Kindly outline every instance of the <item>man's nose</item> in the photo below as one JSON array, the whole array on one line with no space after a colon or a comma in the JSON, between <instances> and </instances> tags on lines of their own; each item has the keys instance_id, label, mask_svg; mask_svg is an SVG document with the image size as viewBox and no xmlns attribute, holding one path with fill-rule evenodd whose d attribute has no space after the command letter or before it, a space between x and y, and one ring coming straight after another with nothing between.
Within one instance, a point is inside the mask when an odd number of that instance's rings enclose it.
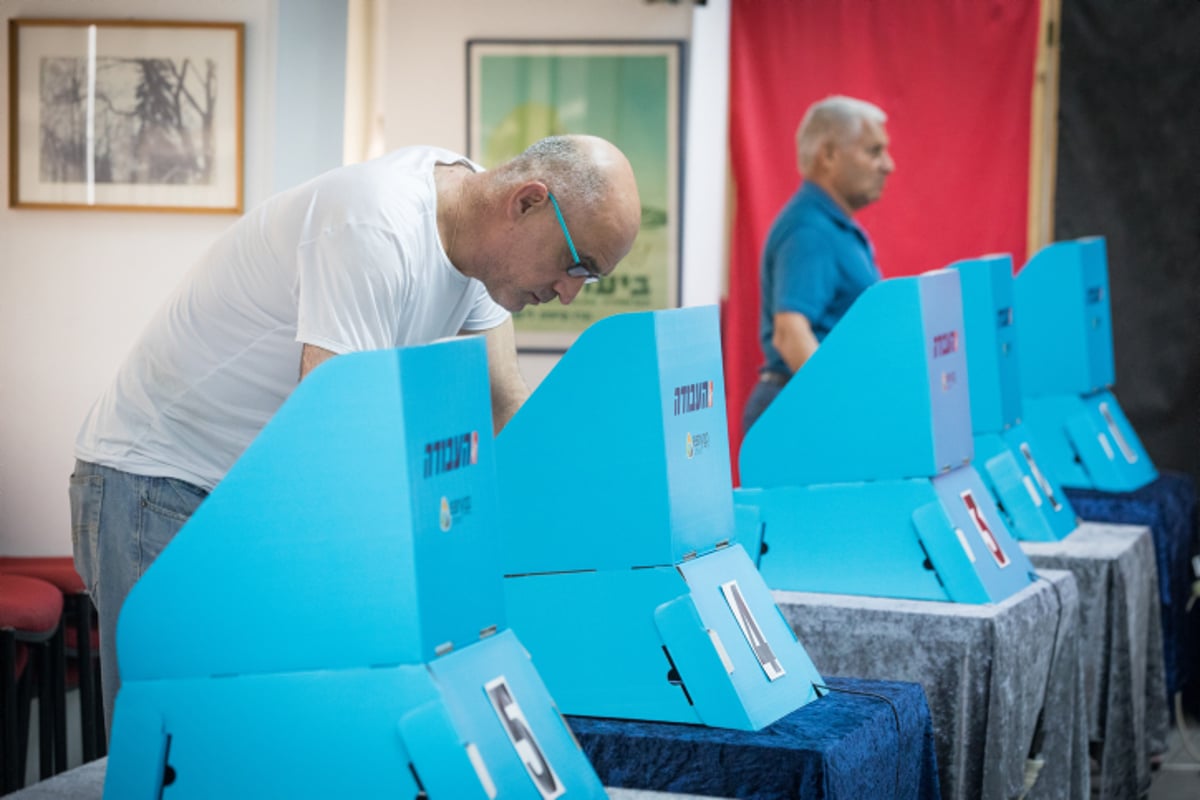
<instances>
[{"instance_id":1,"label":"man's nose","mask_svg":"<svg viewBox=\"0 0 1200 800\"><path fill-rule=\"evenodd\" d=\"M885 173L889 174L895 170L896 166L895 162L889 152L884 152L882 168Z\"/></svg>"},{"instance_id":2,"label":"man's nose","mask_svg":"<svg viewBox=\"0 0 1200 800\"><path fill-rule=\"evenodd\" d=\"M573 278L568 276L557 282L553 287L562 305L569 305L576 297L582 289L585 279L583 278Z\"/></svg>"}]
</instances>

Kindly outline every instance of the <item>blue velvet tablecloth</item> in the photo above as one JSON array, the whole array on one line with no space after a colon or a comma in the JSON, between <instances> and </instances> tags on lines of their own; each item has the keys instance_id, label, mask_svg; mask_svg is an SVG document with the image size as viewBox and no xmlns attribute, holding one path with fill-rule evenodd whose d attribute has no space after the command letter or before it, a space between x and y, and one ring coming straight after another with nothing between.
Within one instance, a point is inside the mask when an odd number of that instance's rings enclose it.
<instances>
[{"instance_id":1,"label":"blue velvet tablecloth","mask_svg":"<svg viewBox=\"0 0 1200 800\"><path fill-rule=\"evenodd\" d=\"M1103 492L1089 489L1065 489L1066 493L1077 514L1085 520L1146 526L1150 528L1155 548L1159 584L1167 697L1168 702L1186 684L1193 684L1200 679L1200 647L1192 639L1187 625L1186 608L1193 580L1190 560L1200 541L1197 529L1195 486L1190 476L1162 471L1156 480L1136 491L1124 493Z\"/></svg>"},{"instance_id":2,"label":"blue velvet tablecloth","mask_svg":"<svg viewBox=\"0 0 1200 800\"><path fill-rule=\"evenodd\" d=\"M940 797L931 715L920 684L831 678L826 682L834 691L758 732L753 732L679 724L575 717L566 718L605 786L688 793L746 800L788 798L856 799L861 798L918 798L932 800Z\"/></svg>"}]
</instances>

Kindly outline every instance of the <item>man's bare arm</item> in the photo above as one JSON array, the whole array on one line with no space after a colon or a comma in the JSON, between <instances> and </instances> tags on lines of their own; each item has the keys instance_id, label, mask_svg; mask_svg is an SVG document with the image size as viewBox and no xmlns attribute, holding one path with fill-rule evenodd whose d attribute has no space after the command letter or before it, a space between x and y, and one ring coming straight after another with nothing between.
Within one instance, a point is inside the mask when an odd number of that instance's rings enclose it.
<instances>
[{"instance_id":1,"label":"man's bare arm","mask_svg":"<svg viewBox=\"0 0 1200 800\"><path fill-rule=\"evenodd\" d=\"M330 358L335 356L336 353L320 347L306 343L303 345L300 369L300 379L303 380L311 370Z\"/></svg>"},{"instance_id":2,"label":"man's bare arm","mask_svg":"<svg viewBox=\"0 0 1200 800\"><path fill-rule=\"evenodd\" d=\"M815 351L819 344L813 333L808 319L802 314L794 312L777 312L774 317L774 329L772 344L793 372L799 370Z\"/></svg>"},{"instance_id":3,"label":"man's bare arm","mask_svg":"<svg viewBox=\"0 0 1200 800\"><path fill-rule=\"evenodd\" d=\"M515 345L515 337L511 318L500 325L483 332L487 350L492 401L494 431L498 433L531 393L520 374ZM319 346L304 344L301 357L300 378L305 378L312 370L336 354ZM462 331L461 335L473 335L481 332Z\"/></svg>"},{"instance_id":4,"label":"man's bare arm","mask_svg":"<svg viewBox=\"0 0 1200 800\"><path fill-rule=\"evenodd\" d=\"M513 323L510 318L499 325L483 332L486 341L493 412L494 433L498 434L529 396L530 391L520 373L516 349ZM480 332L462 331L462 336Z\"/></svg>"}]
</instances>

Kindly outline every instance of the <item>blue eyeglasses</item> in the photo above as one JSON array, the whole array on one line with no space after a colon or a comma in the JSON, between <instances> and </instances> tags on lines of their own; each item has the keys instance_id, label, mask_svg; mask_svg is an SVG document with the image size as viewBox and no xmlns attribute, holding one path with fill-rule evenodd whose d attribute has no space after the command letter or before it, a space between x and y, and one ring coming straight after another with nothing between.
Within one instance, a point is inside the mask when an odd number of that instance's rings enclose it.
<instances>
[{"instance_id":1,"label":"blue eyeglasses","mask_svg":"<svg viewBox=\"0 0 1200 800\"><path fill-rule=\"evenodd\" d=\"M566 270L567 276L585 278L584 283L589 284L596 283L603 276L579 258L571 236L567 228L558 203L553 193L548 192L548 196L554 208L556 215L564 234L574 262Z\"/></svg>"}]
</instances>

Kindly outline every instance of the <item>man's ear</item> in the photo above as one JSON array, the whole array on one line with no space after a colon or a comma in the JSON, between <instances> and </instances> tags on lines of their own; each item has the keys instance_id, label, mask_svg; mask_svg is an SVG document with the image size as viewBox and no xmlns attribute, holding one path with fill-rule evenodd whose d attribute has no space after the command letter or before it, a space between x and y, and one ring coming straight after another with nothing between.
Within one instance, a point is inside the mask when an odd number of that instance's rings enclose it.
<instances>
[{"instance_id":1,"label":"man's ear","mask_svg":"<svg viewBox=\"0 0 1200 800\"><path fill-rule=\"evenodd\" d=\"M515 216L519 217L537 209L548 200L548 188L540 181L527 181L516 188L511 195L510 209Z\"/></svg>"},{"instance_id":2,"label":"man's ear","mask_svg":"<svg viewBox=\"0 0 1200 800\"><path fill-rule=\"evenodd\" d=\"M824 140L821 144L819 151L819 159L828 167L834 163L839 149L838 144L834 138L831 137Z\"/></svg>"}]
</instances>

